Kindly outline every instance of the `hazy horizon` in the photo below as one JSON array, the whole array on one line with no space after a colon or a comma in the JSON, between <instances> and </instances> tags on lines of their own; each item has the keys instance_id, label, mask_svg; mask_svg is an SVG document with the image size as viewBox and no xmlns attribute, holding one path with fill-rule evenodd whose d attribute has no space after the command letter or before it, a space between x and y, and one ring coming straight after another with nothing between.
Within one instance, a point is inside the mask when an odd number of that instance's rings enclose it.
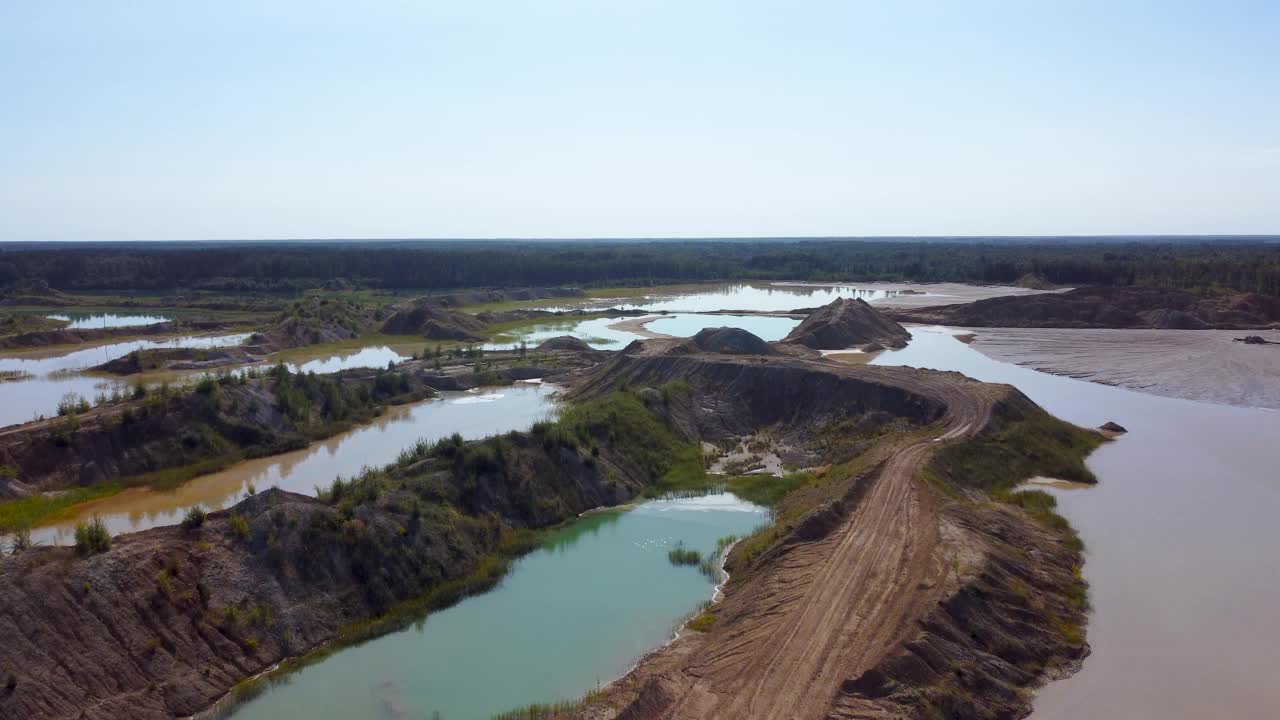
<instances>
[{"instance_id":1,"label":"hazy horizon","mask_svg":"<svg viewBox=\"0 0 1280 720\"><path fill-rule=\"evenodd\" d=\"M1264 236L1280 233L1280 31L1280 7L1265 3L1073 3L1063 7L1004 2L888 4L835 2L598 5L592 2L350 5L322 2L179 4L145 1L108 4L64 2L11 5L0 16L0 241L192 241L558 239Z\"/></svg>"}]
</instances>

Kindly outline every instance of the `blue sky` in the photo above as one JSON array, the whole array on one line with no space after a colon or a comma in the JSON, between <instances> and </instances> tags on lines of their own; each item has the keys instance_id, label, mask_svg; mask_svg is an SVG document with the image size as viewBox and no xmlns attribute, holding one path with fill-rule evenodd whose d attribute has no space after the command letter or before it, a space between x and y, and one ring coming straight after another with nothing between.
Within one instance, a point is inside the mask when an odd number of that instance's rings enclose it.
<instances>
[{"instance_id":1,"label":"blue sky","mask_svg":"<svg viewBox=\"0 0 1280 720\"><path fill-rule=\"evenodd\" d=\"M1280 233L1280 3L1180 2L558 2L74 2L0 2L0 240L360 237L521 237L1187 233Z\"/></svg>"}]
</instances>

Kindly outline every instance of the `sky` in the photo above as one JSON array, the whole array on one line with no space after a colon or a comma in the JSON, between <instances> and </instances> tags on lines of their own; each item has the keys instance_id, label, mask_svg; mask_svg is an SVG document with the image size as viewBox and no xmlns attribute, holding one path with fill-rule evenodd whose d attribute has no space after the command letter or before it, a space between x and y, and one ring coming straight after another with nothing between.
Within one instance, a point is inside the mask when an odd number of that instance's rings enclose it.
<instances>
[{"instance_id":1,"label":"sky","mask_svg":"<svg viewBox=\"0 0 1280 720\"><path fill-rule=\"evenodd\" d=\"M909 1L588 1L380 2L0 0L0 240L170 240L193 239L1163 234L1280 234L1280 2Z\"/></svg>"}]
</instances>

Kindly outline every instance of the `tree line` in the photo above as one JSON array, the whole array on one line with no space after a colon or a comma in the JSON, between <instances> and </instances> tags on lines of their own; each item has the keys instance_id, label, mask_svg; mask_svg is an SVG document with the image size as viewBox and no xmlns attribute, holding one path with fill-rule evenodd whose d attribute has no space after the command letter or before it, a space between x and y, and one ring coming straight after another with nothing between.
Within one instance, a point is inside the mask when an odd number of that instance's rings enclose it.
<instances>
[{"instance_id":1,"label":"tree line","mask_svg":"<svg viewBox=\"0 0 1280 720\"><path fill-rule=\"evenodd\" d=\"M0 286L40 280L59 290L154 290L289 291L347 282L376 288L438 290L472 287L510 287L552 285L608 286L715 280L906 281L928 282L1013 283L1031 277L1062 285L1154 286L1197 290L1222 289L1280 295L1280 243L1255 241L1028 241L1022 242L831 240L703 241L581 241L324 244L144 245L25 247L0 251Z\"/></svg>"}]
</instances>

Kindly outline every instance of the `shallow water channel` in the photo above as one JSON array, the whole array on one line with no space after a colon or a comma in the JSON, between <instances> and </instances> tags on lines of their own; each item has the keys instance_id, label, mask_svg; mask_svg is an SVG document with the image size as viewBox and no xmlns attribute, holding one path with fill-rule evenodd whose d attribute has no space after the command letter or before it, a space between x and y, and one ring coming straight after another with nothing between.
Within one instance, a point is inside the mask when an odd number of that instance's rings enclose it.
<instances>
[{"instance_id":1,"label":"shallow water channel","mask_svg":"<svg viewBox=\"0 0 1280 720\"><path fill-rule=\"evenodd\" d=\"M874 363L955 370L984 381L1011 383L1058 417L1091 428L1113 419L1130 432L1096 451L1088 461L1099 480L1098 486L1071 490L1053 489L1062 512L1080 532L1087 546L1085 573L1094 609L1086 633L1093 650L1078 674L1042 688L1032 717L1050 720L1089 718L1280 718L1280 684L1274 680L1280 625L1275 622L1275 609L1280 607L1280 565L1274 558L1280 539L1280 473L1276 469L1276 446L1280 439L1280 413L1163 397L1052 375L993 360L938 329L911 327L914 338L905 350L881 354Z\"/></svg>"},{"instance_id":2,"label":"shallow water channel","mask_svg":"<svg viewBox=\"0 0 1280 720\"><path fill-rule=\"evenodd\" d=\"M29 422L37 415L54 416L59 401L68 393L74 393L92 402L98 393L110 393L115 387L125 391L131 382L129 378L120 379L79 374L78 371L121 357L135 350L162 348L207 348L239 344L248 338L248 334L182 337L160 340L138 340L105 344L68 352L46 353L37 351L16 353L0 358L0 371L13 371L25 374L25 379L0 383L0 426Z\"/></svg>"},{"instance_id":3,"label":"shallow water channel","mask_svg":"<svg viewBox=\"0 0 1280 720\"><path fill-rule=\"evenodd\" d=\"M327 487L337 475L350 477L366 466L380 466L394 461L400 451L423 439L433 441L457 432L469 440L512 430L526 430L531 424L554 413L553 385L521 384L472 392L445 392L438 399L389 408L372 423L313 444L300 450L239 463L222 471L195 478L173 490L161 491L133 487L113 496L78 506L76 515L31 531L34 540L48 544L72 543L75 523L98 514L113 534L178 523L188 507L199 504L210 510L222 509L243 499L250 485L259 491L274 487L314 496L316 487Z\"/></svg>"},{"instance_id":4,"label":"shallow water channel","mask_svg":"<svg viewBox=\"0 0 1280 720\"><path fill-rule=\"evenodd\" d=\"M632 509L591 513L551 535L540 549L520 559L499 587L429 616L416 628L394 633L340 652L288 678L234 713L236 720L338 718L349 720L419 719L480 720L531 703L578 697L626 672L639 657L670 639L680 620L713 595L713 582L695 567L671 565L666 552L678 542L707 555L714 552L719 537L746 534L766 520L766 511L726 493L694 498L650 501Z\"/></svg>"}]
</instances>

